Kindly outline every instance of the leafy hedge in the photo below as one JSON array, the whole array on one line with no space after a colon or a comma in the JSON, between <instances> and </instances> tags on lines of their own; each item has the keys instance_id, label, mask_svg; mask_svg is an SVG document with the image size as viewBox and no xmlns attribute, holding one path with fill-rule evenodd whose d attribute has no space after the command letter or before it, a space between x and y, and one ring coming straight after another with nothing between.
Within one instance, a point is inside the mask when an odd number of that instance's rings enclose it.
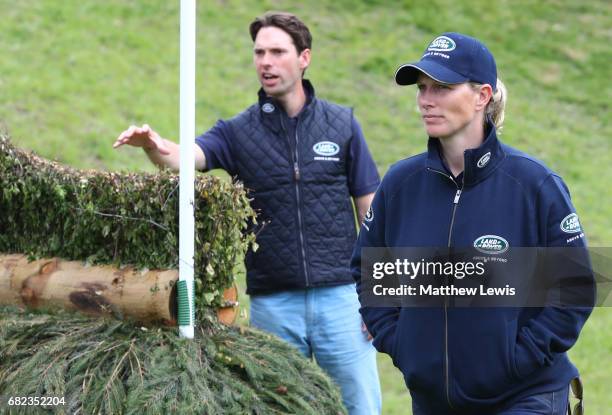
<instances>
[{"instance_id":1,"label":"leafy hedge","mask_svg":"<svg viewBox=\"0 0 612 415\"><path fill-rule=\"evenodd\" d=\"M0 252L19 252L35 257L59 257L71 260L84 260L94 264L133 265L140 268L159 269L178 268L178 176L166 170L156 174L104 172L89 170L78 170L42 158L13 146L7 134L0 132ZM245 233L248 224L256 219L241 184L231 184L208 175L195 176L195 217L196 230L195 253L196 309L221 303L223 290L233 283L233 268L237 259L254 241L254 235Z\"/></svg>"},{"instance_id":2,"label":"leafy hedge","mask_svg":"<svg viewBox=\"0 0 612 415\"><path fill-rule=\"evenodd\" d=\"M226 327L218 322L211 307L220 304L223 290L232 284L235 261L254 241L254 234L244 232L255 218L241 185L225 183L211 176L196 177L196 246L195 261L197 325L194 340L179 339L175 328L138 327L133 322L91 317L60 311L48 314L0 306L0 396L64 396L65 406L33 409L44 413L51 409L56 413L145 414L180 413L231 414L345 414L339 390L313 361L305 358L293 347L269 334L243 327ZM124 174L94 171L80 171L41 158L12 146L7 136L0 133L0 252L22 252L34 257L54 256L100 264L130 264L139 267L166 269L178 267L178 177L166 171L156 174ZM13 406L9 413L31 413L32 406ZM8 406L0 401L0 414Z\"/></svg>"}]
</instances>

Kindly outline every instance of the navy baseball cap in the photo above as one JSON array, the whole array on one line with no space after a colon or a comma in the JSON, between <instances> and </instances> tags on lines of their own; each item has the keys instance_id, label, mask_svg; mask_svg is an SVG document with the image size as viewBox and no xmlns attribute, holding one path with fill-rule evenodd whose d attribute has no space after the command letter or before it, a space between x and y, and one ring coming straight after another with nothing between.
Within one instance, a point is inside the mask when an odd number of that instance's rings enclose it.
<instances>
[{"instance_id":1,"label":"navy baseball cap","mask_svg":"<svg viewBox=\"0 0 612 415\"><path fill-rule=\"evenodd\" d=\"M420 72L439 82L447 84L456 84L470 81L482 84L488 84L496 91L497 75L496 64L493 56L486 46L478 40L472 37L458 33L448 32L437 37L431 42L418 62L404 64L399 67L395 74L395 79L398 85L408 85L415 84Z\"/></svg>"}]
</instances>

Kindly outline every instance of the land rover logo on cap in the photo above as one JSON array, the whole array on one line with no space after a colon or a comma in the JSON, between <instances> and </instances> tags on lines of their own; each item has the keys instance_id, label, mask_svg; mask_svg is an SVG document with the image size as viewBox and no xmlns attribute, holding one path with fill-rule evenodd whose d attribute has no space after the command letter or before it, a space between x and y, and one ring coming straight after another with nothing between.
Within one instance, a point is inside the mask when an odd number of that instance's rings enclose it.
<instances>
[{"instance_id":1,"label":"land rover logo on cap","mask_svg":"<svg viewBox=\"0 0 612 415\"><path fill-rule=\"evenodd\" d=\"M578 217L576 213L571 213L564 218L561 222L560 227L563 232L568 233L577 233L582 232L581 226Z\"/></svg>"},{"instance_id":2,"label":"land rover logo on cap","mask_svg":"<svg viewBox=\"0 0 612 415\"><path fill-rule=\"evenodd\" d=\"M488 163L491 157L491 152L488 152L485 154L478 160L477 165L478 168L482 168L486 166Z\"/></svg>"},{"instance_id":3,"label":"land rover logo on cap","mask_svg":"<svg viewBox=\"0 0 612 415\"><path fill-rule=\"evenodd\" d=\"M275 110L275 106L273 104L269 103L264 103L262 107L262 111L266 113L271 113Z\"/></svg>"},{"instance_id":4,"label":"land rover logo on cap","mask_svg":"<svg viewBox=\"0 0 612 415\"><path fill-rule=\"evenodd\" d=\"M508 250L509 246L508 242L503 238L499 236L493 235L484 235L477 238L474 242L474 247L479 251L483 253L490 254L500 254Z\"/></svg>"},{"instance_id":5,"label":"land rover logo on cap","mask_svg":"<svg viewBox=\"0 0 612 415\"><path fill-rule=\"evenodd\" d=\"M437 51L446 52L454 50L456 48L456 44L454 40L446 36L439 36L431 42L427 50L430 51Z\"/></svg>"}]
</instances>

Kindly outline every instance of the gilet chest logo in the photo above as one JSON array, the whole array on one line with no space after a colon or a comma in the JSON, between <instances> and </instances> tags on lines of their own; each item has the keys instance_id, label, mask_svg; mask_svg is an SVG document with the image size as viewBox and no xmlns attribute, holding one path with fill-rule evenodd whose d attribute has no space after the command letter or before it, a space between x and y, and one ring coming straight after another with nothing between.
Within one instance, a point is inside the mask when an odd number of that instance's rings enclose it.
<instances>
[{"instance_id":1,"label":"gilet chest logo","mask_svg":"<svg viewBox=\"0 0 612 415\"><path fill-rule=\"evenodd\" d=\"M268 102L269 103L264 103L261 108L263 112L267 113L271 113L275 111L275 106L272 104Z\"/></svg>"},{"instance_id":2,"label":"gilet chest logo","mask_svg":"<svg viewBox=\"0 0 612 415\"><path fill-rule=\"evenodd\" d=\"M333 157L338 154L341 148L336 143L329 141L322 141L317 143L313 146L313 150L318 156L314 156L314 160L321 161L340 161L339 157Z\"/></svg>"},{"instance_id":3,"label":"gilet chest logo","mask_svg":"<svg viewBox=\"0 0 612 415\"><path fill-rule=\"evenodd\" d=\"M499 236L493 235L484 235L477 238L474 242L474 247L479 251L483 253L490 254L500 254L507 251L509 247L509 243L503 238Z\"/></svg>"},{"instance_id":4,"label":"gilet chest logo","mask_svg":"<svg viewBox=\"0 0 612 415\"><path fill-rule=\"evenodd\" d=\"M480 168L484 168L488 163L491 157L491 152L488 152L482 156L477 162L477 167Z\"/></svg>"},{"instance_id":5,"label":"gilet chest logo","mask_svg":"<svg viewBox=\"0 0 612 415\"><path fill-rule=\"evenodd\" d=\"M563 232L568 233L577 233L582 232L581 225L578 217L576 213L571 213L564 218L561 222L560 227Z\"/></svg>"},{"instance_id":6,"label":"gilet chest logo","mask_svg":"<svg viewBox=\"0 0 612 415\"><path fill-rule=\"evenodd\" d=\"M335 143L328 141L317 142L313 147L313 151L318 154L322 156L332 156L338 154L339 150L339 146Z\"/></svg>"},{"instance_id":7,"label":"gilet chest logo","mask_svg":"<svg viewBox=\"0 0 612 415\"><path fill-rule=\"evenodd\" d=\"M439 36L431 42L427 50L430 51L435 51L446 52L454 50L456 48L456 44L453 39L445 36Z\"/></svg>"}]
</instances>

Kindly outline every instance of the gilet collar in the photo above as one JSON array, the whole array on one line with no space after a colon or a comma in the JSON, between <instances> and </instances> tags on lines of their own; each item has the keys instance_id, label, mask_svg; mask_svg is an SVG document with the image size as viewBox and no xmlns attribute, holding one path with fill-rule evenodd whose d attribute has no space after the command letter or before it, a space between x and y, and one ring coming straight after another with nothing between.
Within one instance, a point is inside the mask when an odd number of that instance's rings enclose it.
<instances>
[{"instance_id":1,"label":"gilet collar","mask_svg":"<svg viewBox=\"0 0 612 415\"><path fill-rule=\"evenodd\" d=\"M282 124L281 117L287 117L287 114L281 104L275 99L266 95L262 87L258 92L260 114L264 123L265 124L274 131L278 133L282 130ZM311 111L315 97L315 90L309 80L303 79L302 83L306 96L306 102L304 107L297 117L301 118L305 117Z\"/></svg>"}]
</instances>

